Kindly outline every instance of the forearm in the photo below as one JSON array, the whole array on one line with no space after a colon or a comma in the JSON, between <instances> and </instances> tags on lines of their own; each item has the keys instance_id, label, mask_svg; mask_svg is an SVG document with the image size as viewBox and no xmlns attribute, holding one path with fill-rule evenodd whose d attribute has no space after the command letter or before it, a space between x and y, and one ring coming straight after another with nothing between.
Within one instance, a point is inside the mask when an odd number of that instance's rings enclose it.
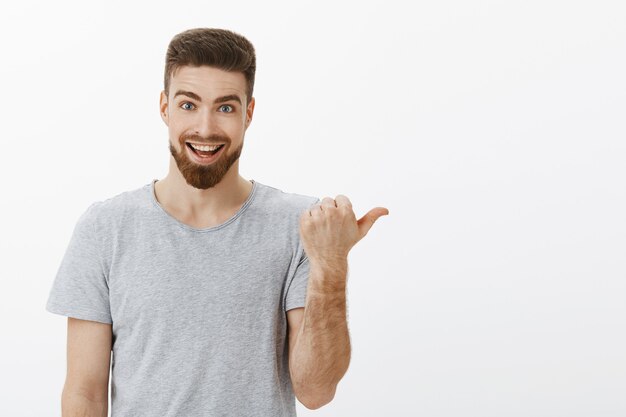
<instances>
[{"instance_id":1,"label":"forearm","mask_svg":"<svg viewBox=\"0 0 626 417\"><path fill-rule=\"evenodd\" d=\"M62 412L62 417L107 417L108 413L108 399L93 399L71 390L64 390L62 396L61 404Z\"/></svg>"},{"instance_id":2,"label":"forearm","mask_svg":"<svg viewBox=\"0 0 626 417\"><path fill-rule=\"evenodd\" d=\"M347 370L350 362L350 342L346 312L346 278L348 266L347 261L330 265L311 263L303 321L298 334L290 362L293 387L304 398L312 398L314 403L320 401L327 403L334 395L336 386Z\"/></svg>"}]
</instances>

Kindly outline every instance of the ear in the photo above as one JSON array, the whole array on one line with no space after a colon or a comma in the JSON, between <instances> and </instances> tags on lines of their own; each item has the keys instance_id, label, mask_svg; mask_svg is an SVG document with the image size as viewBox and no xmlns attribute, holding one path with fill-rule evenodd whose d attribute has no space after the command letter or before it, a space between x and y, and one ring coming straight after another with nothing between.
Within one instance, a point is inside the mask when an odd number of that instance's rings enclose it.
<instances>
[{"instance_id":1,"label":"ear","mask_svg":"<svg viewBox=\"0 0 626 417\"><path fill-rule=\"evenodd\" d=\"M160 94L160 106L159 104L160 113L161 117L165 124L169 126L169 118L168 101L167 94L166 96L164 89Z\"/></svg>"},{"instance_id":2,"label":"ear","mask_svg":"<svg viewBox=\"0 0 626 417\"><path fill-rule=\"evenodd\" d=\"M255 99L256 98L252 97L249 104L248 104L246 112L246 129L248 128L252 120L254 109L255 103Z\"/></svg>"}]
</instances>

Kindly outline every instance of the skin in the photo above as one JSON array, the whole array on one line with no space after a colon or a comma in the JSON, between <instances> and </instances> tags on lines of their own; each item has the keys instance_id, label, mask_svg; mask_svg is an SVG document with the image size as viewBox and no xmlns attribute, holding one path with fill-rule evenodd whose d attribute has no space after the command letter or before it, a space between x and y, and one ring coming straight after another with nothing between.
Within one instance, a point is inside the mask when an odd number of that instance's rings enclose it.
<instances>
[{"instance_id":1,"label":"skin","mask_svg":"<svg viewBox=\"0 0 626 417\"><path fill-rule=\"evenodd\" d=\"M376 207L357 220L348 197L338 194L334 199L327 197L323 198L321 203L302 213L300 220L300 236L309 260L310 268L305 307L287 311L291 334L289 338L290 348L290 371L293 387L300 401L310 409L317 409L333 400L338 383L348 369L351 353L351 347L346 314L346 292L348 265L348 254L352 247L365 236L379 217L389 214L389 209L382 207Z\"/></svg>"},{"instance_id":2,"label":"skin","mask_svg":"<svg viewBox=\"0 0 626 417\"><path fill-rule=\"evenodd\" d=\"M155 187L156 198L166 211L182 222L193 227L203 228L221 224L235 214L243 204L252 190L252 183L239 175L239 158L243 145L245 133L251 122L255 103L255 98L246 103L246 81L242 72L228 72L208 66L194 67L184 66L171 76L168 95L163 90L160 95L160 116L168 128L170 155L169 172L165 178L156 182ZM190 159L185 144L187 140L197 143L226 143L219 158L210 165L199 164ZM239 96L241 104L234 100L216 103L215 99L232 94ZM173 96L180 90L196 93L200 100L185 95Z\"/></svg>"},{"instance_id":3,"label":"skin","mask_svg":"<svg viewBox=\"0 0 626 417\"><path fill-rule=\"evenodd\" d=\"M251 192L252 183L239 175L239 156L242 150L245 133L252 119L255 100L246 101L246 82L243 73L224 71L206 66L196 67L183 67L170 77L169 93L160 92L160 114L168 129L171 155L168 175L155 183L156 198L166 211L182 222L194 227L203 228L222 224L238 211ZM303 213L300 219L299 233L310 264L310 270L305 307L287 311L290 373L295 395L307 408L316 409L332 401L338 383L347 370L350 359L350 344L346 315L346 284L348 265L347 256L352 247L364 237L378 218L389 213L385 207L376 207L357 220L348 196L338 195L333 199L327 196L318 204ZM185 144L186 139L198 143L227 143L222 155L210 165L202 165L190 159ZM232 94L239 96L241 104L234 100L216 102L217 98ZM193 98L186 95L174 96L179 89L194 93L199 97Z\"/></svg>"}]
</instances>

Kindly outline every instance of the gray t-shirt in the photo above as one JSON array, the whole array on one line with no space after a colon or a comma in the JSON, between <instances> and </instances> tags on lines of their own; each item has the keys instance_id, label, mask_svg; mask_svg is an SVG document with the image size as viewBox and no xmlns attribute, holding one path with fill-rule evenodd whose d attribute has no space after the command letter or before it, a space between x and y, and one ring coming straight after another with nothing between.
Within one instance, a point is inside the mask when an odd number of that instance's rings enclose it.
<instances>
[{"instance_id":1,"label":"gray t-shirt","mask_svg":"<svg viewBox=\"0 0 626 417\"><path fill-rule=\"evenodd\" d=\"M253 190L238 212L220 226L198 229L184 224L166 212L156 199L153 180L144 186L92 204L79 218L50 292L46 310L55 314L112 324L111 417L297 416L288 365L287 310L304 306L309 267L299 236L299 218L302 212L321 200L316 197L285 192L253 180Z\"/></svg>"}]
</instances>

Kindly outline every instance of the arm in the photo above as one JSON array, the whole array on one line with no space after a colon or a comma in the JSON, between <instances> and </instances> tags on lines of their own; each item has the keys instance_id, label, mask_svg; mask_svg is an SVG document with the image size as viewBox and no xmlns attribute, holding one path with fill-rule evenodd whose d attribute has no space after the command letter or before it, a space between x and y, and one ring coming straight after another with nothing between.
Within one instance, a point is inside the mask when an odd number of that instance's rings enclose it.
<instances>
[{"instance_id":1,"label":"arm","mask_svg":"<svg viewBox=\"0 0 626 417\"><path fill-rule=\"evenodd\" d=\"M335 199L326 197L309 209L302 212L300 219L300 234L304 250L309 260L310 266L304 311L299 329L294 329L295 335L288 340L291 346L289 364L292 384L299 400L307 407L313 409L321 407L331 401L336 391L336 386L347 370L350 359L350 342L346 318L346 287L348 264L347 260L350 249L365 236L378 218L389 213L385 207L376 207L357 220L350 201L345 195L338 195Z\"/></svg>"},{"instance_id":2,"label":"arm","mask_svg":"<svg viewBox=\"0 0 626 417\"><path fill-rule=\"evenodd\" d=\"M345 282L347 267L347 260L345 264L327 267L311 262L305 307L288 311L289 331L289 362L292 384L299 401L309 409L316 409L330 402L334 396L337 384L347 371L350 360L350 342L346 316L346 305Z\"/></svg>"},{"instance_id":3,"label":"arm","mask_svg":"<svg viewBox=\"0 0 626 417\"><path fill-rule=\"evenodd\" d=\"M110 361L112 342L112 328L111 324L68 317L67 346L67 374L61 401L63 417L107 417L108 411L108 393Z\"/></svg>"}]
</instances>

